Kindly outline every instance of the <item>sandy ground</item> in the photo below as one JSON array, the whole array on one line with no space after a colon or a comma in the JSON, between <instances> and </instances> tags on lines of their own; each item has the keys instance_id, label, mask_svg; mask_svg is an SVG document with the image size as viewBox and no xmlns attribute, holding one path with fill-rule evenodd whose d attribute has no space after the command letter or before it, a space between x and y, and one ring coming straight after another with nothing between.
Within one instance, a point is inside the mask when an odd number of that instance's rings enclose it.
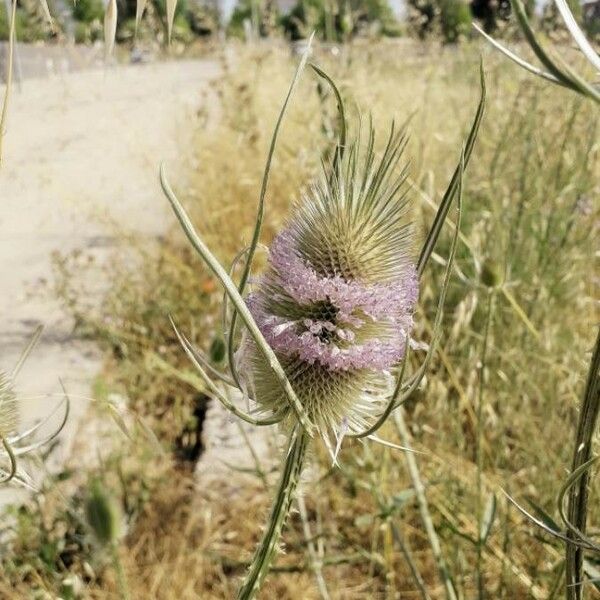
<instances>
[{"instance_id":1,"label":"sandy ground","mask_svg":"<svg viewBox=\"0 0 600 600\"><path fill-rule=\"evenodd\" d=\"M145 65L136 65L75 73L59 77L24 81L22 91L13 95L5 143L4 164L0 172L0 369L9 370L38 324L45 326L42 340L16 380L22 401L22 420L24 424L49 411L57 399L38 395L60 392L59 377L73 397L72 415L62 436L57 460L67 455L73 436L87 407L90 385L102 359L92 345L73 338L72 324L57 300L47 290L52 277L51 256L54 251L65 252L76 249L101 256L109 252L121 252L126 261L126 247L117 246L105 221L115 219L138 232L151 236L161 233L172 221L157 182L158 163L165 159L173 181L177 178L178 151L189 134L189 117L207 101L208 81L217 75L217 65L209 61L185 61ZM107 281L97 281L100 291Z\"/></svg>"}]
</instances>

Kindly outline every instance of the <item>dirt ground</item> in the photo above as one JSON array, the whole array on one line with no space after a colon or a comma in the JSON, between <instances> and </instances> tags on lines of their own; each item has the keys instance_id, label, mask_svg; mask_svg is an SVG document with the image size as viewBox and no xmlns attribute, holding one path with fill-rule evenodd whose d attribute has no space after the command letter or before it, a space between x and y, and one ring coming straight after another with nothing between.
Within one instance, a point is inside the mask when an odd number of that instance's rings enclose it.
<instances>
[{"instance_id":1,"label":"dirt ground","mask_svg":"<svg viewBox=\"0 0 600 600\"><path fill-rule=\"evenodd\" d=\"M72 415L62 437L57 460L66 456L82 415L86 412L91 382L100 365L100 357L92 345L73 338L72 324L59 303L49 292L52 270L51 257L54 251L80 250L94 256L118 251L126 261L127 247L118 246L108 224L112 219L133 230L151 236L159 234L172 222L157 181L158 163L166 161L172 181L177 180L179 151L190 131L189 118L204 104L210 102L209 81L217 75L217 65L209 61L179 61L98 69L39 79L28 79L12 96L4 148L4 163L0 173L0 369L9 371L38 324L45 325L41 342L26 364L17 381L22 402L21 417L24 424L47 412L58 399L46 395L60 392L60 377L73 399ZM97 281L100 291L107 281ZM0 496L0 504L8 498Z\"/></svg>"}]
</instances>

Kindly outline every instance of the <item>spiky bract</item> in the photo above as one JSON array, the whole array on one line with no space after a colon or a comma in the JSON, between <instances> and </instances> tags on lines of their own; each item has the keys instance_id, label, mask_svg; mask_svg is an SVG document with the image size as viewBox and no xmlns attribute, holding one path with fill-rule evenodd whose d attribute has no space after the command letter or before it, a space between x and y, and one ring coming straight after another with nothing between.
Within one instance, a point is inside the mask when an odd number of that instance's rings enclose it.
<instances>
[{"instance_id":1,"label":"spiky bract","mask_svg":"<svg viewBox=\"0 0 600 600\"><path fill-rule=\"evenodd\" d=\"M18 410L17 399L12 386L12 381L4 372L0 371L0 437L6 438L17 429L18 417Z\"/></svg>"},{"instance_id":2,"label":"spiky bract","mask_svg":"<svg viewBox=\"0 0 600 600\"><path fill-rule=\"evenodd\" d=\"M391 384L390 369L402 359L412 325L412 314L418 293L417 275L413 263L413 236L409 218L405 186L406 168L396 170L405 142L405 136L392 129L381 159L376 161L372 129L363 144L358 140L348 148L342 160L313 185L294 209L287 225L274 240L270 250L268 269L248 298L248 305L260 329L280 360L293 387L309 417L326 439L330 430L338 437L346 431L360 431L388 400ZM267 411L280 409L287 402L270 369L251 341L247 343L242 354L251 388L259 405Z\"/></svg>"}]
</instances>

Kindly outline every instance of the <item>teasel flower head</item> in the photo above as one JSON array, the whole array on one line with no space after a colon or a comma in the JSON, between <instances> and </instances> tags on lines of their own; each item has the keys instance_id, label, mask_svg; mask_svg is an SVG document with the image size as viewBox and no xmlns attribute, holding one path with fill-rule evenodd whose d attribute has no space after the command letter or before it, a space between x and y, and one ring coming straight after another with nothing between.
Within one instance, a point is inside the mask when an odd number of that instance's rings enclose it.
<instances>
[{"instance_id":1,"label":"teasel flower head","mask_svg":"<svg viewBox=\"0 0 600 600\"><path fill-rule=\"evenodd\" d=\"M267 271L257 282L246 302L263 335L279 359L308 417L331 448L330 433L338 440L346 434L364 430L375 415L380 414L389 400L394 382L390 372L403 358L413 322L413 312L418 294L418 281L414 261L414 238L405 190L406 168L397 171L406 137L392 128L385 150L376 160L372 130L362 145L359 138L347 148L342 160L329 170L325 169L320 181L313 184L293 210L287 223L271 244ZM248 385L261 408L268 412L278 412L289 403L263 356L249 338L242 348L241 358Z\"/></svg>"}]
</instances>

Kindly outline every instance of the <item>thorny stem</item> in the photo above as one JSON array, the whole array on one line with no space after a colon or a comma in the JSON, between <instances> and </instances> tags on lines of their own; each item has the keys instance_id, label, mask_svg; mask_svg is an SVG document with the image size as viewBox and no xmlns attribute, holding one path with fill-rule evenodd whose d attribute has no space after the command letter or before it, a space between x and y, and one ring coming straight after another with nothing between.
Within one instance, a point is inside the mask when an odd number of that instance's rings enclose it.
<instances>
[{"instance_id":1,"label":"thorny stem","mask_svg":"<svg viewBox=\"0 0 600 600\"><path fill-rule=\"evenodd\" d=\"M420 475L416 459L413 453L405 452L404 455L409 473L418 503L420 513L434 558L437 566L439 576L444 587L447 600L458 600L445 560L442 554L441 545L431 517L425 492L425 488ZM404 409L400 408L392 414L394 414L394 420L402 441L403 445L409 445L411 441L409 431L404 418Z\"/></svg>"},{"instance_id":2,"label":"thorny stem","mask_svg":"<svg viewBox=\"0 0 600 600\"><path fill-rule=\"evenodd\" d=\"M425 583L416 565L408 542L404 537L399 527L393 521L391 522L392 532L395 540L398 544L405 559L409 567L414 580L423 600L432 600L426 588Z\"/></svg>"},{"instance_id":3,"label":"thorny stem","mask_svg":"<svg viewBox=\"0 0 600 600\"><path fill-rule=\"evenodd\" d=\"M304 429L297 425L290 435L287 453L282 469L277 491L265 532L254 556L247 575L237 595L237 600L250 600L256 596L269 570L280 536L291 506L304 464L309 438Z\"/></svg>"},{"instance_id":4,"label":"thorny stem","mask_svg":"<svg viewBox=\"0 0 600 600\"><path fill-rule=\"evenodd\" d=\"M481 600L485 597L483 566L483 558L482 554L483 548L482 532L483 514L484 509L482 496L483 488L482 472L483 466L482 446L483 426L483 401L485 382L485 376L486 360L491 323L493 318L493 310L494 290L488 290L486 310L486 318L484 328L484 333L479 370L477 417L476 454L476 460L477 474L476 478L477 496L477 575L478 597Z\"/></svg>"}]
</instances>

